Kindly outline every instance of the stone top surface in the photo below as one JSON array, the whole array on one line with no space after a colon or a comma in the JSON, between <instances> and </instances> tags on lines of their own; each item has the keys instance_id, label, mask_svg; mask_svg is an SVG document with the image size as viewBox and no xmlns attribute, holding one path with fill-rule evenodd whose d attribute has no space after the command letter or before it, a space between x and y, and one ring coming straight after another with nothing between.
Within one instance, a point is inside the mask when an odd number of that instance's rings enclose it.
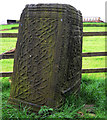
<instances>
[{"instance_id":1,"label":"stone top surface","mask_svg":"<svg viewBox=\"0 0 107 120\"><path fill-rule=\"evenodd\" d=\"M58 12L62 14L66 14L67 15L68 13L68 16L72 16L72 18L75 18L78 13L79 18L80 17L82 17L82 16L81 12L74 7L68 4L27 4L24 9L23 11L25 16L26 16L26 17L30 15L30 16L34 16L32 15L34 14L38 15L35 13L46 12L44 13L48 12L46 13L51 13L51 12L55 14L55 13L59 13Z\"/></svg>"},{"instance_id":2,"label":"stone top surface","mask_svg":"<svg viewBox=\"0 0 107 120\"><path fill-rule=\"evenodd\" d=\"M52 9L50 10L55 9L62 9L63 10L64 9L69 10L73 10L78 11L76 8L68 4L27 4L25 8L32 9Z\"/></svg>"}]
</instances>

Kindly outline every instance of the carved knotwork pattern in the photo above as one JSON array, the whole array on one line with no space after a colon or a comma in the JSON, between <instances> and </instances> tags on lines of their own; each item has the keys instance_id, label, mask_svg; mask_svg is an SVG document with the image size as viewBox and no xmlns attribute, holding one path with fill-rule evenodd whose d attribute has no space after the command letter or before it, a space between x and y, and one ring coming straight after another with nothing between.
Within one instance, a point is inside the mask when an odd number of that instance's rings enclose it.
<instances>
[{"instance_id":1,"label":"carved knotwork pattern","mask_svg":"<svg viewBox=\"0 0 107 120\"><path fill-rule=\"evenodd\" d=\"M52 75L52 71L54 55L54 50L53 48L55 44L55 42L52 38L52 37L56 32L57 34L57 20L55 19L45 18L41 18L37 19L33 18L34 19L28 19L28 21L26 20L24 24L22 21L21 26L21 30L19 31L19 40L17 44L18 47L16 53L17 51L17 58L16 56L17 61L17 65L14 67L16 68L14 74L19 77L13 77L17 79L15 83L14 92L14 97L17 98L24 100L26 99L27 101L30 97L30 102L32 102L36 104L43 103L41 104L45 104L46 101L44 95L49 94L47 93L42 92L47 90L42 90L48 88L48 81L51 77ZM20 33L21 34L23 35L20 36Z\"/></svg>"},{"instance_id":2,"label":"carved knotwork pattern","mask_svg":"<svg viewBox=\"0 0 107 120\"><path fill-rule=\"evenodd\" d=\"M81 13L71 6L67 5L55 5L35 5L27 6L24 10L21 16L17 45L16 46L16 51L15 55L13 75L11 89L11 99L15 98L17 102L17 100L21 100L25 102L31 103L35 105L47 105L52 107L55 106L59 106L62 102L65 97L66 93L72 93L77 94L80 88L81 79L82 57L81 55L82 51L82 17Z\"/></svg>"}]
</instances>

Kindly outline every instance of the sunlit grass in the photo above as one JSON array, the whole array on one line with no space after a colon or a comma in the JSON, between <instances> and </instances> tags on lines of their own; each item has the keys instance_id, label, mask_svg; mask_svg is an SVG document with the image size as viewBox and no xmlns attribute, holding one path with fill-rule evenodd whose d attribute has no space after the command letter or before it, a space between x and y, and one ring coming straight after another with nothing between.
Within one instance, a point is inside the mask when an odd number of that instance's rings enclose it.
<instances>
[{"instance_id":1,"label":"sunlit grass","mask_svg":"<svg viewBox=\"0 0 107 120\"><path fill-rule=\"evenodd\" d=\"M83 22L83 24L94 24L101 25L105 25L105 23L101 23L95 22Z\"/></svg>"},{"instance_id":2,"label":"sunlit grass","mask_svg":"<svg viewBox=\"0 0 107 120\"><path fill-rule=\"evenodd\" d=\"M13 67L14 59L4 59L0 60L0 65L2 65L2 68L0 72L12 72L13 71Z\"/></svg>"},{"instance_id":3,"label":"sunlit grass","mask_svg":"<svg viewBox=\"0 0 107 120\"><path fill-rule=\"evenodd\" d=\"M104 32L105 31L105 27L84 27L83 30L83 32Z\"/></svg>"},{"instance_id":4,"label":"sunlit grass","mask_svg":"<svg viewBox=\"0 0 107 120\"><path fill-rule=\"evenodd\" d=\"M10 24L6 25L0 25L0 30L6 29L11 29L13 27L19 27L19 24ZM1 32L2 31L0 31L0 32Z\"/></svg>"},{"instance_id":5,"label":"sunlit grass","mask_svg":"<svg viewBox=\"0 0 107 120\"><path fill-rule=\"evenodd\" d=\"M83 40L83 45L82 50L83 54L85 52L104 52L105 50L105 45L107 44L105 44L107 41L106 42L107 39L105 39L105 36L91 36L85 37L84 35Z\"/></svg>"},{"instance_id":6,"label":"sunlit grass","mask_svg":"<svg viewBox=\"0 0 107 120\"><path fill-rule=\"evenodd\" d=\"M16 44L17 38L0 38L0 45L2 46L0 50L0 54L1 54L15 48Z\"/></svg>"},{"instance_id":7,"label":"sunlit grass","mask_svg":"<svg viewBox=\"0 0 107 120\"><path fill-rule=\"evenodd\" d=\"M18 33L18 29L12 29L14 30L10 30L0 31L0 33Z\"/></svg>"},{"instance_id":8,"label":"sunlit grass","mask_svg":"<svg viewBox=\"0 0 107 120\"><path fill-rule=\"evenodd\" d=\"M94 68L105 68L105 64L106 64L105 60L105 56L99 56L97 57L83 57L82 60L82 67L83 69Z\"/></svg>"}]
</instances>

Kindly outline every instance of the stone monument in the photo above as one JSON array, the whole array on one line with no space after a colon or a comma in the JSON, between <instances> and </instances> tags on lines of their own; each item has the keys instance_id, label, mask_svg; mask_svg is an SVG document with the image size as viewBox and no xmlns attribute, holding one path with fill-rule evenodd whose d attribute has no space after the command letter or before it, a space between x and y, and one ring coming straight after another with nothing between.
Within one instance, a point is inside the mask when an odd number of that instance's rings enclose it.
<instances>
[{"instance_id":1,"label":"stone monument","mask_svg":"<svg viewBox=\"0 0 107 120\"><path fill-rule=\"evenodd\" d=\"M70 5L62 4L36 4L38 5L31 4L26 6L21 15L19 29L18 37L15 54L14 61L14 67L13 71L11 89L10 94L9 103L18 105L20 103L31 107L34 111L38 111L42 105L46 105L53 108L56 108L61 106L64 100L66 95L74 94L78 93L80 89L81 79L82 57L82 31L83 27L82 22L82 16L81 12L77 10L77 9Z\"/></svg>"}]
</instances>

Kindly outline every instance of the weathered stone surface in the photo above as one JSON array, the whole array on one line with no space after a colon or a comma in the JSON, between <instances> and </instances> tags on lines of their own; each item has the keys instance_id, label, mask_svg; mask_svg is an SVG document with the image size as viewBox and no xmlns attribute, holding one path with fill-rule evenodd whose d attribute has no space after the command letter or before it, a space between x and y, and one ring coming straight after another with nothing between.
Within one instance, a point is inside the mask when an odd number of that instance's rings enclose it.
<instances>
[{"instance_id":1,"label":"weathered stone surface","mask_svg":"<svg viewBox=\"0 0 107 120\"><path fill-rule=\"evenodd\" d=\"M9 101L12 104L17 104L20 102L24 104L32 107L34 111L38 111L41 105L46 105L54 108L60 106L66 94L77 94L80 89L81 79L82 55L81 57L82 49L82 14L73 7L69 5L61 4L38 4L36 5L27 5L23 11L21 16L19 30L14 62L14 67L12 80L10 96Z\"/></svg>"}]
</instances>

